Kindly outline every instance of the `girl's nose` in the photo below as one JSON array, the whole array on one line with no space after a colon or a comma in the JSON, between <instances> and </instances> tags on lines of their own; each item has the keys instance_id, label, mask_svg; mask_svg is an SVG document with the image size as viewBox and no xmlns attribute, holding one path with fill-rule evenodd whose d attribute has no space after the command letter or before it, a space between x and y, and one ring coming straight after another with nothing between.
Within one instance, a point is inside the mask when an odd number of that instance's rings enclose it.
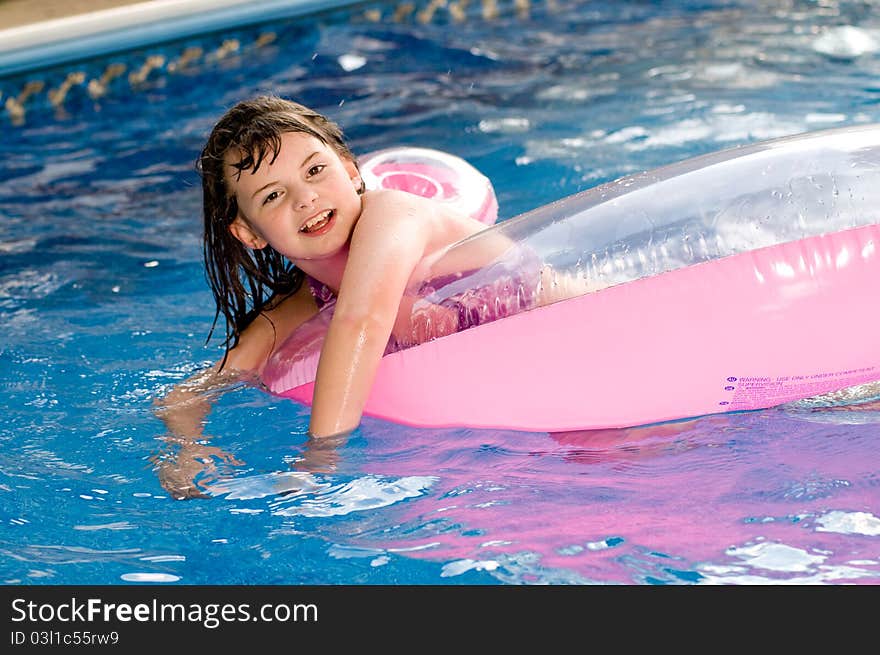
<instances>
[{"instance_id":1,"label":"girl's nose","mask_svg":"<svg viewBox=\"0 0 880 655\"><path fill-rule=\"evenodd\" d=\"M314 203L318 196L314 190L310 189L307 189L300 192L296 200L296 205L297 209L303 209L310 208Z\"/></svg>"}]
</instances>

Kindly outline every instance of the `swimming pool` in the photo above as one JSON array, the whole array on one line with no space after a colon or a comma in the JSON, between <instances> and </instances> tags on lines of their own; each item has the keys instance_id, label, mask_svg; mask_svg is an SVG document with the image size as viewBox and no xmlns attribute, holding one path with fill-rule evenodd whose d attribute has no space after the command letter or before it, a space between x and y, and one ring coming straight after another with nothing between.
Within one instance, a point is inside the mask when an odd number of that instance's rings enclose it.
<instances>
[{"instance_id":1,"label":"swimming pool","mask_svg":"<svg viewBox=\"0 0 880 655\"><path fill-rule=\"evenodd\" d=\"M353 437L330 453L329 472L303 472L308 409L245 385L216 399L204 433L239 463L217 460L212 498L176 502L160 487L154 464L168 450L151 401L220 355L219 344L203 345L212 320L212 301L201 269L200 190L193 163L208 131L224 108L254 92L271 91L299 99L340 121L357 153L394 145L421 145L460 154L493 179L503 219L617 177L726 147L819 128L879 121L880 20L866 3L756 0L692 2L553 2L374 4L200 34L47 69L20 71L0 79L1 102L24 97L23 112L5 109L0 197L0 399L2 403L0 578L5 584L667 584L880 583L880 411L870 405L816 408L806 405L627 429L558 434L458 429L415 429L367 418ZM425 394L447 381L425 380Z\"/></svg>"}]
</instances>

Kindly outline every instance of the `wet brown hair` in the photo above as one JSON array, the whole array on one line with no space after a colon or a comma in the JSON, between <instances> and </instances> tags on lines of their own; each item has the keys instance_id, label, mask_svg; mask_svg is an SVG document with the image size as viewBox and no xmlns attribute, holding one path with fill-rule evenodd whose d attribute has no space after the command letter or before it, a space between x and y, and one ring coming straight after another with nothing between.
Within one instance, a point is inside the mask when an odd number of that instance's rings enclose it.
<instances>
[{"instance_id":1,"label":"wet brown hair","mask_svg":"<svg viewBox=\"0 0 880 655\"><path fill-rule=\"evenodd\" d=\"M263 95L239 102L225 113L214 126L197 162L197 168L202 178L204 223L203 246L206 276L215 299L216 311L207 342L211 339L221 312L226 321L223 366L230 349L237 345L242 331L263 311L300 288L305 274L269 245L260 250L247 249L228 229L238 214L237 200L226 182L224 158L231 150L242 157L234 166L239 177L244 171L255 172L266 160L270 165L279 155L282 134L293 132L308 134L335 150L341 158L356 161L345 141L340 127L326 117L298 103L275 96Z\"/></svg>"}]
</instances>

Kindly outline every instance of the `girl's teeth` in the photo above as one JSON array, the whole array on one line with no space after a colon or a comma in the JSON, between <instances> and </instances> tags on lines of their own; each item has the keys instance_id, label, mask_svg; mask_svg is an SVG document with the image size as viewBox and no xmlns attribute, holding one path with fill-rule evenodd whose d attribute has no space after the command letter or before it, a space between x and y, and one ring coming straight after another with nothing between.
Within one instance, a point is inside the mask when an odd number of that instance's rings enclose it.
<instances>
[{"instance_id":1,"label":"girl's teeth","mask_svg":"<svg viewBox=\"0 0 880 655\"><path fill-rule=\"evenodd\" d=\"M301 230L305 232L310 232L318 226L324 224L330 217L332 213L332 210L328 210L328 211L309 221Z\"/></svg>"}]
</instances>

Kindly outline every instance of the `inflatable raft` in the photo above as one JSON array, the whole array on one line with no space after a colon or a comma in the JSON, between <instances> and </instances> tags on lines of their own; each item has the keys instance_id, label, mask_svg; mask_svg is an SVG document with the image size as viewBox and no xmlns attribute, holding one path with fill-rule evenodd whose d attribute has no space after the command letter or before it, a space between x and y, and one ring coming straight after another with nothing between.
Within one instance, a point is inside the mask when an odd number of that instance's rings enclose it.
<instances>
[{"instance_id":1,"label":"inflatable raft","mask_svg":"<svg viewBox=\"0 0 880 655\"><path fill-rule=\"evenodd\" d=\"M463 426L552 432L639 425L723 412L761 409L880 379L880 344L875 331L880 319L880 126L868 125L798 135L717 152L605 184L500 223L450 248L412 288L414 312L458 302L472 290L477 319L453 332L409 347L390 348L382 360L365 413L407 425L439 427ZM332 305L295 333L274 355L262 376L269 391L309 404L323 332L332 313ZM509 287L536 281L534 274L515 275L517 266L534 266L536 261L553 275L542 275L538 284L553 287L557 278L589 290L546 304L529 302L536 290ZM475 269L455 267L489 239L509 238L513 253ZM493 307L484 290L502 290L525 301ZM472 183L468 202L475 207L486 207L486 186Z\"/></svg>"}]
</instances>

